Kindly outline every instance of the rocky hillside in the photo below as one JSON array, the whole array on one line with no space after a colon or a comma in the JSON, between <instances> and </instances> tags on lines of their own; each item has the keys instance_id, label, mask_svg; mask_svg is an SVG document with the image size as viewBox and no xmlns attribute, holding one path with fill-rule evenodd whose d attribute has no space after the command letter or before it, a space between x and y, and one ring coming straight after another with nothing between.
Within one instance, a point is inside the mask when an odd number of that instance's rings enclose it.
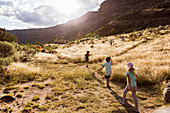
<instances>
[{"instance_id":1,"label":"rocky hillside","mask_svg":"<svg viewBox=\"0 0 170 113\"><path fill-rule=\"evenodd\" d=\"M42 42L45 43L49 41L52 42L58 37L58 43L64 42L83 37L84 36L89 33L96 33L100 35L101 36L105 36L119 33L130 32L134 30L138 30L143 29L149 27L155 27L161 25L169 25L170 23L170 19L168 15L170 15L170 1L168 0L127 0L105 0L101 5L98 11L90 12L87 13L81 17L74 20L72 20L64 24L58 25L48 28L34 29L16 30L8 31L17 36L20 43L32 43L36 41Z\"/></svg>"}]
</instances>

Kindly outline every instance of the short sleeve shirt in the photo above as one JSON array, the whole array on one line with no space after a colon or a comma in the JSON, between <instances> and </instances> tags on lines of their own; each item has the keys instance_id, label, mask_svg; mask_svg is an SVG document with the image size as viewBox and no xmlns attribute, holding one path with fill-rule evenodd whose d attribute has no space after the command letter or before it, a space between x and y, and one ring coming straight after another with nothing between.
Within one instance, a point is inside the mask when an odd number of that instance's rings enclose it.
<instances>
[{"instance_id":1,"label":"short sleeve shirt","mask_svg":"<svg viewBox=\"0 0 170 113\"><path fill-rule=\"evenodd\" d=\"M134 74L130 72L126 72L126 76L129 76L131 85L131 87L136 87L136 75L134 75ZM128 79L127 77L127 84L129 87Z\"/></svg>"},{"instance_id":2,"label":"short sleeve shirt","mask_svg":"<svg viewBox=\"0 0 170 113\"><path fill-rule=\"evenodd\" d=\"M88 60L89 60L89 54L85 54L85 59Z\"/></svg>"},{"instance_id":3,"label":"short sleeve shirt","mask_svg":"<svg viewBox=\"0 0 170 113\"><path fill-rule=\"evenodd\" d=\"M105 67L105 75L111 75L112 74L111 63L112 62L107 62L103 64L103 67Z\"/></svg>"}]
</instances>

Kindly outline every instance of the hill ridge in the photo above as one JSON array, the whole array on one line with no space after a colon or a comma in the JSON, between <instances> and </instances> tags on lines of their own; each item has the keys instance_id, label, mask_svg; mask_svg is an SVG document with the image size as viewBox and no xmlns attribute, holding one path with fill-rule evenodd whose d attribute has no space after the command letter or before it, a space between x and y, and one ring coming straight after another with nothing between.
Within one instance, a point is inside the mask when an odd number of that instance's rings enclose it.
<instances>
[{"instance_id":1,"label":"hill ridge","mask_svg":"<svg viewBox=\"0 0 170 113\"><path fill-rule=\"evenodd\" d=\"M148 27L157 27L160 25L169 25L170 23L169 17L170 13L170 2L166 3L166 0L133 0L128 1L124 0L116 1L118 0L105 0L101 5L98 11L89 12L78 18L73 20L68 21L67 23L47 28L36 29L20 30L16 30L8 31L17 36L20 43L33 43L37 41L45 43L50 42L56 42L54 41L57 37L57 39L56 43L64 43L72 40L81 38L88 34L89 33L93 34L94 36L96 35L92 33L95 33L101 36L107 36L126 32L130 32L134 30L139 30L144 29ZM152 7L154 8L163 9L162 11L158 11L154 12L145 11L145 9L152 9ZM158 5L162 3L164 5Z\"/></svg>"}]
</instances>

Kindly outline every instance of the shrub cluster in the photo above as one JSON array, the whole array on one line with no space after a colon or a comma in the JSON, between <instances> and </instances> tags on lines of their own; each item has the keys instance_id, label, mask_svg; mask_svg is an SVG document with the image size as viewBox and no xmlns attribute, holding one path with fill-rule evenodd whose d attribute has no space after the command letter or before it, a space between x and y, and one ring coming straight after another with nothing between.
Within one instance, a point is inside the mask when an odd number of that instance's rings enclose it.
<instances>
[{"instance_id":1,"label":"shrub cluster","mask_svg":"<svg viewBox=\"0 0 170 113\"><path fill-rule=\"evenodd\" d=\"M17 42L17 37L16 36L11 34L12 33L7 33L5 29L1 28L0 29L0 41L14 42Z\"/></svg>"},{"instance_id":2,"label":"shrub cluster","mask_svg":"<svg viewBox=\"0 0 170 113\"><path fill-rule=\"evenodd\" d=\"M15 52L14 46L10 43L8 42L0 42L0 57L3 58L12 56Z\"/></svg>"}]
</instances>

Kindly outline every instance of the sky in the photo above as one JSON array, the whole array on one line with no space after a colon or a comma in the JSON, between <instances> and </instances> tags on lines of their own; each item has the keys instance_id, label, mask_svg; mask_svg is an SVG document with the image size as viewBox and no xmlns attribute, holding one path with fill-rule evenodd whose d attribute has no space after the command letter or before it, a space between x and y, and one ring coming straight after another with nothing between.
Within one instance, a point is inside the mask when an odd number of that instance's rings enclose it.
<instances>
[{"instance_id":1,"label":"sky","mask_svg":"<svg viewBox=\"0 0 170 113\"><path fill-rule=\"evenodd\" d=\"M6 30L21 29L37 28L41 28L53 26L60 24L65 23L70 20L77 18L83 15L89 11L96 11L99 9L100 5L104 0L0 0L0 28L5 28Z\"/></svg>"}]
</instances>

